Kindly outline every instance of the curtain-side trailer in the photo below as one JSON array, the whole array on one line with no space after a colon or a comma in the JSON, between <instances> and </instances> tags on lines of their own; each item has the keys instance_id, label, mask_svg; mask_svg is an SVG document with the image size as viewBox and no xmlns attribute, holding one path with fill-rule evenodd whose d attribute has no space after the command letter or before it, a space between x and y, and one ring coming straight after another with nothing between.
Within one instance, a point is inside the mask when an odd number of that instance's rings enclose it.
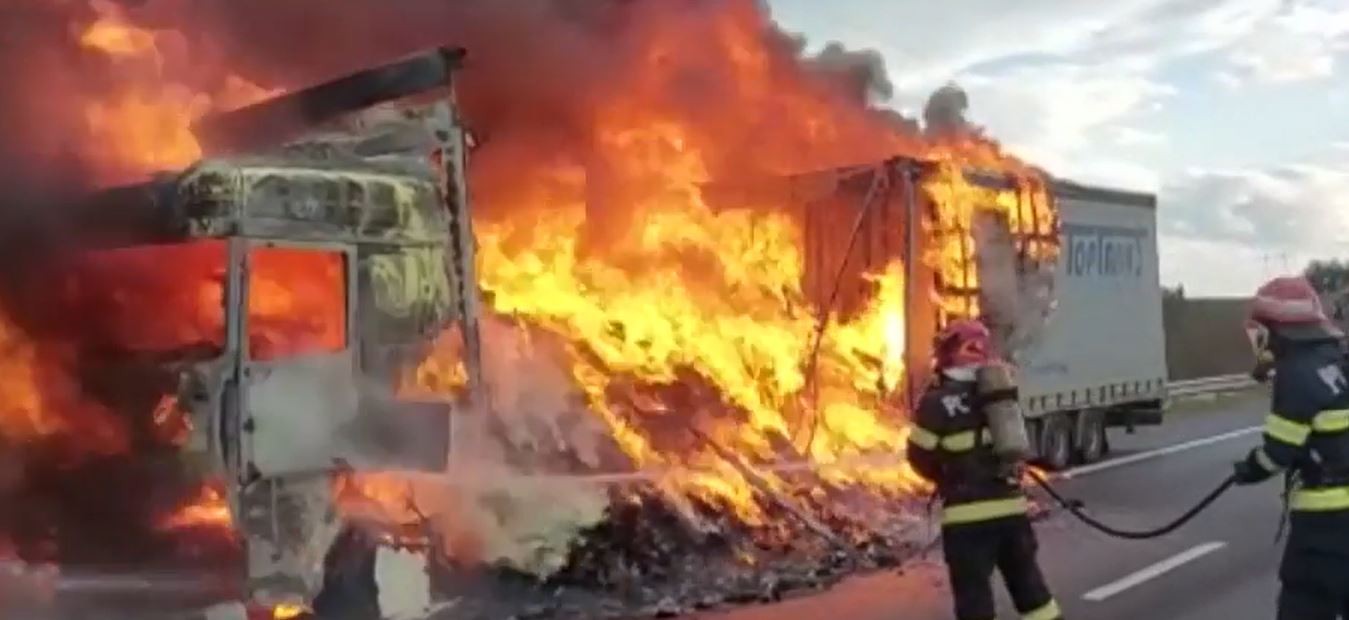
<instances>
[{"instance_id":1,"label":"curtain-side trailer","mask_svg":"<svg viewBox=\"0 0 1349 620\"><path fill-rule=\"evenodd\" d=\"M1055 280L1057 306L1040 337L1019 355L1022 401L1036 438L1041 459L1049 467L1062 468L1074 461L1089 462L1100 459L1109 450L1105 427L1160 424L1166 395L1167 368L1157 241L1155 196L1057 181L1051 184L1061 219L1061 249Z\"/></svg>"},{"instance_id":2,"label":"curtain-side trailer","mask_svg":"<svg viewBox=\"0 0 1349 620\"><path fill-rule=\"evenodd\" d=\"M903 260L907 268L906 336L907 396L912 398L929 377L932 339L942 322L965 310L990 323L1003 348L1019 369L1022 406L1041 463L1052 469L1099 460L1109 451L1106 428L1161 424L1167 375L1156 230L1156 197L1149 194L1093 187L1056 179L1032 179L964 169L955 194L968 201L997 200L1001 205L965 205L975 217L953 218L933 201L933 175L941 172L935 164L900 158L876 165L801 175L792 179L789 190L740 187L722 196L797 206L805 234L804 290L815 306L845 316L862 309L875 287L865 275L880 272L893 260ZM959 278L940 265L952 234L975 242L960 244L968 273ZM1057 240L1057 259L1043 250Z\"/></svg>"}]
</instances>

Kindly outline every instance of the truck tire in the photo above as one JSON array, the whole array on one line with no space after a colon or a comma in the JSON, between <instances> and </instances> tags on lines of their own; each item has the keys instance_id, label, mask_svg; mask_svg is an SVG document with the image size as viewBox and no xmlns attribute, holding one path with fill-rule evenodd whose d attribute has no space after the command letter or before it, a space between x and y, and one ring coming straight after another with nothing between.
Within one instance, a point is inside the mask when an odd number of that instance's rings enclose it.
<instances>
[{"instance_id":1,"label":"truck tire","mask_svg":"<svg viewBox=\"0 0 1349 620\"><path fill-rule=\"evenodd\" d=\"M1075 417L1075 460L1080 463L1087 464L1098 462L1108 454L1109 450L1106 434L1105 416L1103 411L1089 409L1080 412Z\"/></svg>"},{"instance_id":2,"label":"truck tire","mask_svg":"<svg viewBox=\"0 0 1349 620\"><path fill-rule=\"evenodd\" d=\"M1067 468L1071 463L1074 453L1073 430L1073 423L1069 415L1062 413L1053 413L1043 416L1040 424L1039 442L1039 461L1041 465L1052 471L1059 471Z\"/></svg>"}]
</instances>

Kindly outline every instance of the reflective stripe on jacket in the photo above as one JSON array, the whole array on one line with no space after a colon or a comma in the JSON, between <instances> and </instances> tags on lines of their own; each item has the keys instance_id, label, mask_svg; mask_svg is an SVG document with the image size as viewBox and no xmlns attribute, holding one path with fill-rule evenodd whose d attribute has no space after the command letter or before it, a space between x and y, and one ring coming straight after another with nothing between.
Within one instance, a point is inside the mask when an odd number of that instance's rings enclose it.
<instances>
[{"instance_id":1,"label":"reflective stripe on jacket","mask_svg":"<svg viewBox=\"0 0 1349 620\"><path fill-rule=\"evenodd\" d=\"M1290 507L1295 511L1320 512L1349 510L1349 385L1340 348L1335 341L1285 343L1280 352L1272 389L1272 412L1264 419L1264 444L1255 452L1255 462L1272 474L1291 469L1296 475L1297 484L1290 497Z\"/></svg>"},{"instance_id":2,"label":"reflective stripe on jacket","mask_svg":"<svg viewBox=\"0 0 1349 620\"><path fill-rule=\"evenodd\" d=\"M950 525L974 523L1027 513L1027 503L1017 483L1004 478L991 446L991 437L981 414L973 404L974 383L943 377L924 393L915 412L907 447L909 462L918 473L934 483L943 501L943 524Z\"/></svg>"}]
</instances>

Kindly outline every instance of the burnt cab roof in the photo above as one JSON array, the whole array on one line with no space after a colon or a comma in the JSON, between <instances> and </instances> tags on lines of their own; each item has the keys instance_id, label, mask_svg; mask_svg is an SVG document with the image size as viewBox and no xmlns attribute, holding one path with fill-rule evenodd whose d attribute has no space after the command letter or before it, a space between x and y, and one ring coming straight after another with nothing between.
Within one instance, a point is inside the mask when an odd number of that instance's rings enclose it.
<instances>
[{"instance_id":1,"label":"burnt cab roof","mask_svg":"<svg viewBox=\"0 0 1349 620\"><path fill-rule=\"evenodd\" d=\"M286 94L247 107L203 119L193 129L209 152L232 154L202 161L185 171L145 183L103 191L73 209L73 226L88 243L102 247L171 242L194 238L236 236L297 240L400 244L447 244L448 223L438 196L436 176L425 156L454 122L451 97L432 105L398 109L394 114L382 107L435 91L452 89L453 77L465 57L462 48L443 47ZM314 134L341 125L342 131Z\"/></svg>"},{"instance_id":2,"label":"burnt cab roof","mask_svg":"<svg viewBox=\"0 0 1349 620\"><path fill-rule=\"evenodd\" d=\"M77 210L78 228L86 234L90 243L104 247L173 242L191 239L241 236L265 239L406 245L443 244L448 242L448 225L429 167L421 171L412 166L337 163L283 158L248 157L204 160L178 176L101 192Z\"/></svg>"},{"instance_id":3,"label":"burnt cab roof","mask_svg":"<svg viewBox=\"0 0 1349 620\"><path fill-rule=\"evenodd\" d=\"M445 244L448 240L448 226L432 176L391 172L375 167L351 168L308 164L279 160L208 160L188 171L179 182L177 202L189 237L240 236L302 240L327 240L356 242Z\"/></svg>"}]
</instances>

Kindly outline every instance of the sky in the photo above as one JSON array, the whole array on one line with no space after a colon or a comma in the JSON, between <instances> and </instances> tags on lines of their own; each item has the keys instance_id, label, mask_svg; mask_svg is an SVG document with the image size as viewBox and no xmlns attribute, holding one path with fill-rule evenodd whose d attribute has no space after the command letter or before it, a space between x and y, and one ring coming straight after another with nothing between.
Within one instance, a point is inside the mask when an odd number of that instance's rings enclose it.
<instances>
[{"instance_id":1,"label":"sky","mask_svg":"<svg viewBox=\"0 0 1349 620\"><path fill-rule=\"evenodd\" d=\"M1108 3L1077 0L769 0L776 20L788 30L806 35L815 48L831 41L882 53L896 93L888 104L915 116L932 90L953 80L970 94L970 117L1013 152L1059 176L1078 181L1158 193L1162 281L1168 286L1183 285L1189 296L1246 296L1268 277L1297 271L1315 258L1349 258L1349 0L1114 0Z\"/></svg>"}]
</instances>

